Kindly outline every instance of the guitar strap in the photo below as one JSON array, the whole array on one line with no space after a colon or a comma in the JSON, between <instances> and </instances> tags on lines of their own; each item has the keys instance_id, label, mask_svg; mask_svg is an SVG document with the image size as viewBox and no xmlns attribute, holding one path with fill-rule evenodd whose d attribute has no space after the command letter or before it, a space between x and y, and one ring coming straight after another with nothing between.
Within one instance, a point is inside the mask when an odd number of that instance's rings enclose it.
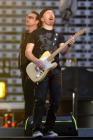
<instances>
[{"instance_id":1,"label":"guitar strap","mask_svg":"<svg viewBox=\"0 0 93 140\"><path fill-rule=\"evenodd\" d=\"M57 45L59 34L58 32L54 32L53 43L52 45L53 49L52 47L52 52L50 53L52 53L59 47ZM60 69L59 61L59 57L56 57L55 60L57 62L58 66L56 66Z\"/></svg>"},{"instance_id":2,"label":"guitar strap","mask_svg":"<svg viewBox=\"0 0 93 140\"><path fill-rule=\"evenodd\" d=\"M58 33L54 31L53 41L52 45L52 49L51 53L55 51L57 48L57 44L56 46L57 43L59 34Z\"/></svg>"}]
</instances>

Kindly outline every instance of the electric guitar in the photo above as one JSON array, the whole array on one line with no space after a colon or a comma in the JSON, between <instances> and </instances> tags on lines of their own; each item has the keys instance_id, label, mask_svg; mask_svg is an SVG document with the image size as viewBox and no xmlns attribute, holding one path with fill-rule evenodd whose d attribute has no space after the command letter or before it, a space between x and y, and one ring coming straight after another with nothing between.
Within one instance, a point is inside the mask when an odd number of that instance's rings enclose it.
<instances>
[{"instance_id":1,"label":"electric guitar","mask_svg":"<svg viewBox=\"0 0 93 140\"><path fill-rule=\"evenodd\" d=\"M73 41L73 37L75 41L77 38L78 37L83 34L88 30L86 28L81 30L80 31L75 33L69 40L64 43L56 50L51 54L49 51L45 51L40 58L40 60L41 60L43 61L45 65L45 69L43 70L41 69L32 62L28 64L26 68L26 72L29 77L34 83L42 81L46 76L50 70L55 68L57 67L57 63L55 62L54 61L55 56L61 52L62 52L63 49Z\"/></svg>"}]
</instances>

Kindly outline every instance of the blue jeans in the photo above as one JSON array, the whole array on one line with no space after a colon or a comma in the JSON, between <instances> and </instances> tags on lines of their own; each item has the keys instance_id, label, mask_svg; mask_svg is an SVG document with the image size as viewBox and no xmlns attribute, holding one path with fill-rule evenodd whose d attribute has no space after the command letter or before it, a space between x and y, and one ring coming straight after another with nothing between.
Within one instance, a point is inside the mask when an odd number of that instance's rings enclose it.
<instances>
[{"instance_id":1,"label":"blue jeans","mask_svg":"<svg viewBox=\"0 0 93 140\"><path fill-rule=\"evenodd\" d=\"M61 85L61 70L56 68L57 69L55 69L49 73L45 79L37 85L34 86L36 86L35 89L35 98L34 102L33 119L33 131L38 130L40 130L42 127L42 118L45 114L46 109L45 106L45 102L48 94L49 92L49 103L50 103L48 111L46 114L46 119L45 126L47 130L52 129L53 129L54 125L55 125L56 115L61 99L61 92L62 94Z\"/></svg>"}]
</instances>

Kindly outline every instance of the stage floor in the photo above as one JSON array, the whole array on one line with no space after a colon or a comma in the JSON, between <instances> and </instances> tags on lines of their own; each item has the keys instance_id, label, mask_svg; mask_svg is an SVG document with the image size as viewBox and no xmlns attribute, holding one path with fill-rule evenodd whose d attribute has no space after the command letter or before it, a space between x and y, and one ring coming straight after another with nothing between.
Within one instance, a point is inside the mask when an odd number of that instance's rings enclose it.
<instances>
[{"instance_id":1,"label":"stage floor","mask_svg":"<svg viewBox=\"0 0 93 140\"><path fill-rule=\"evenodd\" d=\"M0 128L0 138L18 138L16 137L21 138L32 138L29 136L24 136L24 128ZM60 136L57 138L65 138L70 137L68 138L77 137L93 137L93 128L78 128L78 136ZM44 139L47 139L47 137L44 137Z\"/></svg>"}]
</instances>

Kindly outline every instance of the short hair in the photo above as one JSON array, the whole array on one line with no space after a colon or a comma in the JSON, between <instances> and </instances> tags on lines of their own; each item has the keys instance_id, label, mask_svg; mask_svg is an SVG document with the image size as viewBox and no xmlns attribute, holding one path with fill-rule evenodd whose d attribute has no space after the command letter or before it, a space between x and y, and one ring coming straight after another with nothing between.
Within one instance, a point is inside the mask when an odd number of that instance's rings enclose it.
<instances>
[{"instance_id":1,"label":"short hair","mask_svg":"<svg viewBox=\"0 0 93 140\"><path fill-rule=\"evenodd\" d=\"M39 20L40 20L40 16L38 12L34 11L30 12L36 15L36 19Z\"/></svg>"},{"instance_id":2,"label":"short hair","mask_svg":"<svg viewBox=\"0 0 93 140\"><path fill-rule=\"evenodd\" d=\"M38 27L41 27L41 22L39 13L36 11L34 10L26 14L27 15L31 13L35 14L36 16L36 20L39 20Z\"/></svg>"}]
</instances>

